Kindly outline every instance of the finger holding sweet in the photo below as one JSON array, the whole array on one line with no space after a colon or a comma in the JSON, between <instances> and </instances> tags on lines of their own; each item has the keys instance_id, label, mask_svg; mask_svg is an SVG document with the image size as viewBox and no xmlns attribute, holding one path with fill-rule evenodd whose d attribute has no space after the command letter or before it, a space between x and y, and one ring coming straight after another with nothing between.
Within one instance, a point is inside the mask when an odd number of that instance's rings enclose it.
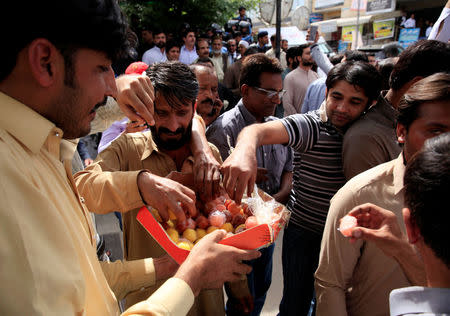
<instances>
[{"instance_id":1,"label":"finger holding sweet","mask_svg":"<svg viewBox=\"0 0 450 316\"><path fill-rule=\"evenodd\" d=\"M150 125L154 125L154 106L153 102L155 98L153 87L149 78L145 74L141 75L123 75L116 78L116 84L118 93L116 100L123 113L133 121L136 121L140 119L145 121Z\"/></svg>"},{"instance_id":2,"label":"finger holding sweet","mask_svg":"<svg viewBox=\"0 0 450 316\"><path fill-rule=\"evenodd\" d=\"M257 168L257 164L255 151L247 148L237 147L235 149L222 165L221 170L223 177L224 187L231 198L240 204L245 189L247 189L248 196L253 190L254 184L256 180Z\"/></svg>"},{"instance_id":3,"label":"finger holding sweet","mask_svg":"<svg viewBox=\"0 0 450 316\"><path fill-rule=\"evenodd\" d=\"M407 242L406 235L402 233L396 215L392 212L370 203L367 203L356 207L347 215L354 216L357 220L358 225L351 231L351 242L354 242L359 239L374 242L387 256L394 257L401 247L400 245Z\"/></svg>"},{"instance_id":4,"label":"finger holding sweet","mask_svg":"<svg viewBox=\"0 0 450 316\"><path fill-rule=\"evenodd\" d=\"M139 191L145 204L157 209L162 219L166 222L169 218L169 210L172 211L180 222L186 221L186 215L185 211L191 215L189 216L195 216L197 212L195 205L195 193L190 189L177 182L167 178L157 176L145 171L139 174L137 180Z\"/></svg>"}]
</instances>

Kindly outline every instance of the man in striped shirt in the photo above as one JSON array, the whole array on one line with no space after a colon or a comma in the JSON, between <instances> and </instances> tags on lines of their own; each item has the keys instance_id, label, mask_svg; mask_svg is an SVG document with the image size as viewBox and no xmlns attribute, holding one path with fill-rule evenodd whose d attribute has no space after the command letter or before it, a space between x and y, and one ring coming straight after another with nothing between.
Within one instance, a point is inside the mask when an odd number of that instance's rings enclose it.
<instances>
[{"instance_id":1,"label":"man in striped shirt","mask_svg":"<svg viewBox=\"0 0 450 316\"><path fill-rule=\"evenodd\" d=\"M292 213L290 223L284 232L282 261L283 267L283 298L280 304L280 315L307 315L313 294L314 279L313 274L317 267L322 234L331 198L345 182L342 165L342 144L343 134L350 124L360 116L365 109L377 98L380 88L380 76L376 69L369 64L361 62L346 62L338 65L330 71L326 81L327 91L326 100L318 110L305 114L295 114L280 120L247 126L240 134L235 149L222 166L225 188L232 198L239 202L246 188L251 193L256 176L256 148L268 144L284 144L294 149L294 173L293 186L287 207Z\"/></svg>"}]
</instances>

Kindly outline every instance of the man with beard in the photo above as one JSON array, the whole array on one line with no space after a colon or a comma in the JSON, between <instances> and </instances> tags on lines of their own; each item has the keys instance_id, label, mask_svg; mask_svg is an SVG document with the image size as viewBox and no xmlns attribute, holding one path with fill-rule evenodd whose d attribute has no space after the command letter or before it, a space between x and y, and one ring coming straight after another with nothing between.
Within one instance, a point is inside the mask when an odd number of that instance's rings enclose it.
<instances>
[{"instance_id":1,"label":"man with beard","mask_svg":"<svg viewBox=\"0 0 450 316\"><path fill-rule=\"evenodd\" d=\"M280 306L280 315L307 315L310 307L314 286L314 273L318 262L321 240L330 200L340 187L345 184L342 163L342 146L343 134L379 94L380 76L377 70L367 63L357 62L346 62L338 65L331 70L327 78L327 97L320 109L306 114L295 114L282 119L247 126L240 132L233 151L221 166L224 186L231 198L239 203L246 188L250 194L257 179L257 164L260 145L282 144L292 147L294 152L293 167L293 186L287 206L291 213L289 225L284 229L282 255L283 277L283 296ZM281 84L270 88L261 81L259 84L255 82L249 85L247 94L250 100L264 97L274 99L279 97L281 90Z\"/></svg>"},{"instance_id":2,"label":"man with beard","mask_svg":"<svg viewBox=\"0 0 450 316\"><path fill-rule=\"evenodd\" d=\"M196 107L196 112L202 117L204 121L206 126L209 126L220 114L223 104L219 97L218 88L218 79L216 74L213 68L205 65L194 64L189 67L195 73L199 86L199 92L197 96Z\"/></svg>"},{"instance_id":3,"label":"man with beard","mask_svg":"<svg viewBox=\"0 0 450 316\"><path fill-rule=\"evenodd\" d=\"M297 49L296 60L298 64L297 68L286 75L284 82L284 87L286 91L285 97L283 98L284 114L286 116L298 113L301 113L301 109L307 89L310 83L319 78L318 74L311 69L314 63L311 53L310 44L302 44Z\"/></svg>"},{"instance_id":4,"label":"man with beard","mask_svg":"<svg viewBox=\"0 0 450 316\"><path fill-rule=\"evenodd\" d=\"M113 206L115 211L119 207L123 212L124 258L128 261L132 261L147 257L156 258L164 257L166 253L136 219L137 212L142 205L142 201L133 201L129 199L129 192L139 190L143 200L147 200L149 195L158 193L146 192L140 189L142 183L146 181L149 174L171 178L171 171L180 171L192 163L190 145L191 129L198 86L195 76L188 66L179 62L157 63L149 68L147 72L155 91L154 110L155 125L150 127L150 131L122 135L112 142L110 146L100 153L95 162L86 169L75 175L75 181L89 208L98 213L107 213L113 210L107 208ZM224 315L223 297L221 289L201 291L199 297L191 310L191 315L206 311L206 315ZM162 283L157 281L155 286L130 294L126 298L126 306L130 306L148 296L158 288ZM118 183L114 180L119 177L123 179L126 174L138 174L138 180L130 176L134 180L127 184L127 190L123 190L123 183ZM220 162L220 155L215 148L215 157Z\"/></svg>"},{"instance_id":5,"label":"man with beard","mask_svg":"<svg viewBox=\"0 0 450 316\"><path fill-rule=\"evenodd\" d=\"M142 61L147 64L150 65L155 64L153 63L163 62L167 60L166 51L166 36L163 30L156 30L153 32L154 40L154 47L148 50L143 54Z\"/></svg>"},{"instance_id":6,"label":"man with beard","mask_svg":"<svg viewBox=\"0 0 450 316\"><path fill-rule=\"evenodd\" d=\"M229 156L231 148L235 146L238 135L243 128L252 124L275 120L273 113L283 94L281 74L283 70L277 59L268 57L261 53L248 56L243 62L240 80L242 94L242 98L235 107L221 115L215 122L208 127L206 134L208 141L217 146L224 160ZM279 144L260 146L257 152L257 162L259 174L257 186L272 196L275 200L283 204L287 202L291 187L292 179L292 154L291 149ZM248 285L254 305L254 309L251 315L259 315L263 307L267 292L270 286L272 277L272 260L274 245L261 250L261 257L249 263L255 270L248 275ZM242 297L244 293L236 293L236 285L231 285L227 292L229 299L227 303L227 315L237 315L237 309L243 309L236 306L238 298Z\"/></svg>"},{"instance_id":7,"label":"man with beard","mask_svg":"<svg viewBox=\"0 0 450 316\"><path fill-rule=\"evenodd\" d=\"M217 36L213 38L212 43L212 52L210 53L210 57L213 62L216 73L219 81L222 83L222 82L224 78L224 73L226 72L228 65L228 57L226 53L222 53L222 49L223 45L222 40L220 36Z\"/></svg>"}]
</instances>

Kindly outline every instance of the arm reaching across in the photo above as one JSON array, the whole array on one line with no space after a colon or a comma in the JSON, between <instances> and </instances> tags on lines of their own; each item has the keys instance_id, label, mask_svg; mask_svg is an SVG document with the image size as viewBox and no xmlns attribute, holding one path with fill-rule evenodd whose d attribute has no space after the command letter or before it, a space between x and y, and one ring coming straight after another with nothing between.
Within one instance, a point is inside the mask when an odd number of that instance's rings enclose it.
<instances>
[{"instance_id":1,"label":"arm reaching across","mask_svg":"<svg viewBox=\"0 0 450 316\"><path fill-rule=\"evenodd\" d=\"M280 121L272 121L261 124L255 124L248 126L242 130L238 137L237 143L235 149L222 165L221 169L223 176L223 181L224 187L231 198L239 204L246 189L249 195L253 190L256 179L257 171L256 148L262 145L269 144L283 144L288 142L289 138L287 131Z\"/></svg>"},{"instance_id":2,"label":"arm reaching across","mask_svg":"<svg viewBox=\"0 0 450 316\"><path fill-rule=\"evenodd\" d=\"M409 243L406 235L401 232L398 222L398 219L394 213L370 203L366 203L358 206L351 210L348 215L356 217L359 225L353 229L351 240L353 242L360 239L375 243L386 255L395 259L399 264L410 282L415 285L426 285L426 279L424 266L422 261L416 252L413 246Z\"/></svg>"}]
</instances>

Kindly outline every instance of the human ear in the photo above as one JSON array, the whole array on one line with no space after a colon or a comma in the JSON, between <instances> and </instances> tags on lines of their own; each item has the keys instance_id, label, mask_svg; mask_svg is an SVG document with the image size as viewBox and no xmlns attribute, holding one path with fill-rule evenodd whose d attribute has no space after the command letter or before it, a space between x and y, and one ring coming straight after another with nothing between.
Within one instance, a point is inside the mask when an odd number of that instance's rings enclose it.
<instances>
[{"instance_id":1,"label":"human ear","mask_svg":"<svg viewBox=\"0 0 450 316\"><path fill-rule=\"evenodd\" d=\"M28 60L31 73L36 81L42 86L47 87L51 86L54 82L55 78L56 64L56 59L57 49L47 39L39 38L30 43L27 49L28 55Z\"/></svg>"},{"instance_id":2,"label":"human ear","mask_svg":"<svg viewBox=\"0 0 450 316\"><path fill-rule=\"evenodd\" d=\"M397 136L398 142L404 144L406 140L406 137L407 131L404 125L398 123L396 129Z\"/></svg>"},{"instance_id":3,"label":"human ear","mask_svg":"<svg viewBox=\"0 0 450 316\"><path fill-rule=\"evenodd\" d=\"M246 84L243 84L241 87L241 95L244 96L244 95L246 96L248 92L249 88L250 87Z\"/></svg>"},{"instance_id":4,"label":"human ear","mask_svg":"<svg viewBox=\"0 0 450 316\"><path fill-rule=\"evenodd\" d=\"M420 231L414 220L411 216L411 212L409 208L403 208L402 212L404 221L405 222L406 230L409 242L409 243L414 244L419 240L421 236Z\"/></svg>"}]
</instances>

